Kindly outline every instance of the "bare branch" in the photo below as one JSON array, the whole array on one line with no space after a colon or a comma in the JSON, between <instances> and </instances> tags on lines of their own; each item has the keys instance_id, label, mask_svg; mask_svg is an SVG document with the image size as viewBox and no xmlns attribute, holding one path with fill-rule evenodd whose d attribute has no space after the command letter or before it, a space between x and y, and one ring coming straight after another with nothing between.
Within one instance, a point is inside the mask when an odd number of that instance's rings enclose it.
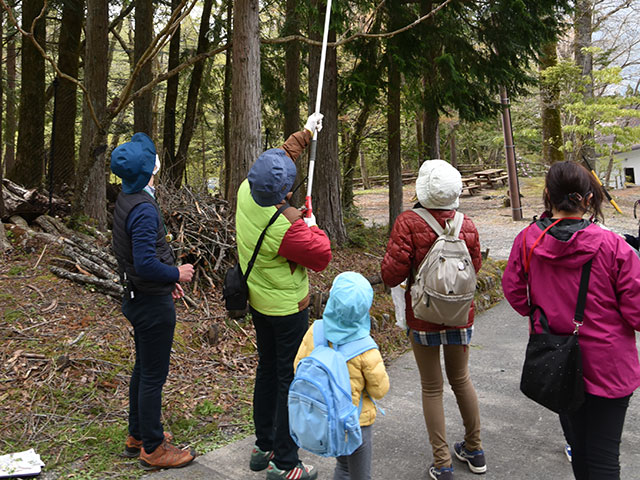
<instances>
[{"instance_id":1,"label":"bare branch","mask_svg":"<svg viewBox=\"0 0 640 480\"><path fill-rule=\"evenodd\" d=\"M425 21L433 16L447 5L453 1L451 0L446 0L428 13L417 19L413 22L401 28L391 32L379 33L375 34L360 32L348 37L335 42L330 42L326 45L330 47L338 47L351 42L359 38L390 38L400 33L407 31ZM271 39L262 39L261 42L265 44L280 44L298 40L310 45L321 46L322 42L320 41L312 40L300 35L291 35L289 36Z\"/></svg>"}]
</instances>

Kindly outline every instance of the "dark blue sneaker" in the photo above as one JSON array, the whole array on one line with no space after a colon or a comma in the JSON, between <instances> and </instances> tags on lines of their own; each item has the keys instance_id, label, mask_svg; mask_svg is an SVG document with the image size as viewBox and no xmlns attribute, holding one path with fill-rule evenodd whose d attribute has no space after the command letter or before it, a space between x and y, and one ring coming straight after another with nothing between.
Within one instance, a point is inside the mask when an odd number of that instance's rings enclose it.
<instances>
[{"instance_id":1,"label":"dark blue sneaker","mask_svg":"<svg viewBox=\"0 0 640 480\"><path fill-rule=\"evenodd\" d=\"M564 448L564 451L567 458L570 463L572 462L572 450L570 445L568 444L566 444Z\"/></svg>"},{"instance_id":2,"label":"dark blue sneaker","mask_svg":"<svg viewBox=\"0 0 640 480\"><path fill-rule=\"evenodd\" d=\"M465 448L465 442L454 443L454 453L459 460L467 463L472 473L479 474L485 473L487 469L484 452L483 450L469 451Z\"/></svg>"},{"instance_id":3,"label":"dark blue sneaker","mask_svg":"<svg viewBox=\"0 0 640 480\"><path fill-rule=\"evenodd\" d=\"M429 475L432 479L437 480L454 480L453 467L445 467L437 468L432 464L429 468Z\"/></svg>"}]
</instances>

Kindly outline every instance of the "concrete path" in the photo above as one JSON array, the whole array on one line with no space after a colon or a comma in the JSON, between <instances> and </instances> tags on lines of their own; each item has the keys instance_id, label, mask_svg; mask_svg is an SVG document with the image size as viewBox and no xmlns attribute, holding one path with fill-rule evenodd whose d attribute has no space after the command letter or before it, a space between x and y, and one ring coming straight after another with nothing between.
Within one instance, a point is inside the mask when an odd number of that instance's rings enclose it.
<instances>
[{"instance_id":1,"label":"concrete path","mask_svg":"<svg viewBox=\"0 0 640 480\"><path fill-rule=\"evenodd\" d=\"M569 480L573 478L570 466L563 452L564 440L556 415L524 397L519 390L519 379L527 338L526 320L515 313L505 301L477 317L471 352L471 375L478 394L483 425L482 432L488 467L487 473L482 476L472 474L465 465L453 458L456 480ZM421 407L419 375L411 351L388 366L392 389L380 403L387 416L379 415L374 428L373 479L378 480L415 480L429 479L427 469L432 459ZM250 437L201 456L190 466L178 470L158 472L147 476L147 480L176 479L200 480L265 479L265 472L253 473L248 468L248 460L254 438ZM632 398L627 417L621 447L622 480L637 480L640 476L640 398ZM447 417L447 434L450 445L462 438L463 430L455 399L449 387L445 385L445 409ZM318 467L320 480L331 480L335 460L316 457L301 450L301 459Z\"/></svg>"}]
</instances>

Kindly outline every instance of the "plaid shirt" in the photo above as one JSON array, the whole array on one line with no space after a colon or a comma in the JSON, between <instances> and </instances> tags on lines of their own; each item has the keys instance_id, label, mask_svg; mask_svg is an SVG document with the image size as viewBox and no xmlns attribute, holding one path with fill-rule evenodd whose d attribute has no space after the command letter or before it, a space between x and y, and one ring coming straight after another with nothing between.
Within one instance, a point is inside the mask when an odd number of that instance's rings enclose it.
<instances>
[{"instance_id":1,"label":"plaid shirt","mask_svg":"<svg viewBox=\"0 0 640 480\"><path fill-rule=\"evenodd\" d=\"M468 345L470 344L473 331L473 325L467 328L455 329L446 329L435 332L421 331L410 329L407 330L407 335L412 334L416 343L421 345L428 346L453 345Z\"/></svg>"}]
</instances>

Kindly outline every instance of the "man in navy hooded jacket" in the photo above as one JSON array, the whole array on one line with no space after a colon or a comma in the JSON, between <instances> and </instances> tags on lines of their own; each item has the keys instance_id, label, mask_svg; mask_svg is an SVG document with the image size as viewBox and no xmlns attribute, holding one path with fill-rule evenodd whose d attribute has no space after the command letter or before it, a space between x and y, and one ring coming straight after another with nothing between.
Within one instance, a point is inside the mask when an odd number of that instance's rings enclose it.
<instances>
[{"instance_id":1,"label":"man in navy hooded jacket","mask_svg":"<svg viewBox=\"0 0 640 480\"><path fill-rule=\"evenodd\" d=\"M160 167L153 141L144 133L136 133L130 141L117 147L111 154L111 171L122 179L122 190L115 205L113 228L113 249L118 262L121 280L125 291L122 303L122 312L133 326L136 358L130 382L129 399L129 435L126 441L124 455L130 458L138 457L142 467L148 469L182 467L196 458L194 450L181 450L171 444L172 436L163 430L161 418L162 389L167 377L176 319L174 300L184 295L179 282L190 281L193 275L193 267L190 263L176 267L174 254L167 241L167 234L160 209L155 199L153 180Z\"/></svg>"}]
</instances>

